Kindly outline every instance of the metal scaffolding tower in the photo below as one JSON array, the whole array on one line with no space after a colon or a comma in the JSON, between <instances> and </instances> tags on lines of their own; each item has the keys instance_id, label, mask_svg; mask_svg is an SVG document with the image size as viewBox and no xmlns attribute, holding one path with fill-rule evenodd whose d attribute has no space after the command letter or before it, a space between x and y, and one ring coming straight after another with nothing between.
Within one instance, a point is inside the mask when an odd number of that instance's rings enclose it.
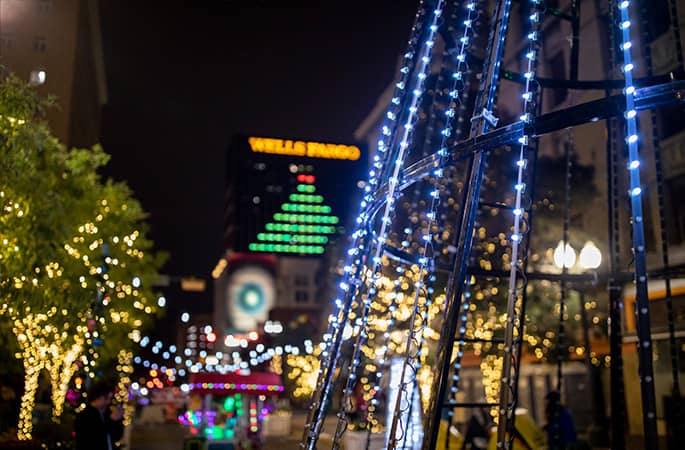
<instances>
[{"instance_id":1,"label":"metal scaffolding tower","mask_svg":"<svg viewBox=\"0 0 685 450\"><path fill-rule=\"evenodd\" d=\"M670 279L677 271L669 266L667 238L663 235L664 270L647 272L639 150L643 143L636 122L640 113L684 102L685 94L681 49L677 49L680 65L674 73L654 75L651 67L643 68L644 78L634 78L633 42L640 42L631 19L637 12L629 0L610 1L606 26L610 72L621 75L607 80L580 80L581 1L574 0L564 12L534 0L518 3L519 26L511 26L511 0L496 0L491 12L484 1L421 1L387 113L380 127L378 148L347 253L340 289L325 337L317 387L301 445L308 450L316 449L331 405L337 406L333 448L338 448L356 408L355 387L365 379L362 393L370 405L363 418L369 431L386 428L385 448L436 448L442 432L446 449L450 447L449 430L455 408L487 407L496 410L498 448L513 448L520 367L526 328L526 289L531 279L560 283L557 389L561 388L567 285L604 284L609 288L610 343L611 351L612 448L624 448L624 399L621 332L622 286L632 280L636 286L637 346L645 448L658 449L648 278ZM547 135L598 121L606 123L609 270L595 274L570 274L565 262L560 275L531 270L529 265L539 140ZM462 359L467 345L486 347L501 360L497 402L460 402L455 395L460 389ZM570 72L566 79L541 77L537 71L545 33L544 22L549 15L568 23L571 29ZM506 280L502 299L503 325L494 332L473 336L466 331L474 328L472 288L481 279ZM498 222L507 250L499 256L506 261L496 268L478 265L473 250L478 244L481 224L500 213L508 219ZM553 89L604 90L604 97L542 114L542 96ZM565 148L563 245L569 242L573 139L571 133ZM512 118L498 117L498 97L503 89L515 90L520 101L507 109L517 111ZM620 264L619 231L631 235L632 272ZM484 192L485 179L496 175L508 180L513 189L503 192ZM516 72L504 67L506 44L514 45L522 59ZM382 391L395 389L387 405L387 427L379 426L378 410ZM429 391L417 391L418 372L429 363L432 380ZM421 431L412 426L417 395L425 401ZM433 321L439 321L439 338L434 349L428 347L426 330ZM396 384L387 381L391 357L400 362ZM653 131L657 165L658 185L663 185L657 132ZM669 286L668 303L670 346L675 347L673 318ZM629 220L622 224L619 210L622 197L630 201ZM674 389L678 392L677 355L672 347ZM662 192L660 199L661 230L665 230ZM408 314L399 317L397 312L403 300ZM627 179L628 195L621 193L621 179ZM677 24L673 28L676 43L680 42ZM448 431L440 429L444 418Z\"/></svg>"}]
</instances>

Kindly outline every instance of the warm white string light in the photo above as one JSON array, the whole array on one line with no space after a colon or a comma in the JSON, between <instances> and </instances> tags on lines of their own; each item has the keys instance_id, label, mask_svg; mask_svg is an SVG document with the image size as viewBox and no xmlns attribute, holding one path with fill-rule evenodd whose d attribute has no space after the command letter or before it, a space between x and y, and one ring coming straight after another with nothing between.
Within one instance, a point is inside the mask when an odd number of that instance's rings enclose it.
<instances>
[{"instance_id":1,"label":"warm white string light","mask_svg":"<svg viewBox=\"0 0 685 450\"><path fill-rule=\"evenodd\" d=\"M387 326L384 332L383 337L382 352L378 364L377 369L372 381L373 385L372 389L371 402L367 409L367 422L371 424L376 420L375 415L375 411L379 401L379 395L381 392L381 383L383 375L389 370L389 345L391 338L391 331L394 327L395 323L394 312L397 309L401 283L400 277L405 271L403 267L399 266L396 269L398 276L393 283L394 285L391 302L387 309L388 318L386 320ZM403 242L409 245L406 239Z\"/></svg>"}]
</instances>

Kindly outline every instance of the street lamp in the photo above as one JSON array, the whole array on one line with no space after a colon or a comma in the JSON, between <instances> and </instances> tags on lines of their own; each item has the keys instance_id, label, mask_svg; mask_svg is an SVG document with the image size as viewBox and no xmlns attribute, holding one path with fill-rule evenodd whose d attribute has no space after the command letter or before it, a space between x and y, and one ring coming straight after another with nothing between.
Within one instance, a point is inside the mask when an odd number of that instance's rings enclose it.
<instances>
[{"instance_id":1,"label":"street lamp","mask_svg":"<svg viewBox=\"0 0 685 450\"><path fill-rule=\"evenodd\" d=\"M588 241L584 246L581 251L579 257L579 263L581 268L586 269L597 269L601 265L602 257L600 250L598 249L592 241Z\"/></svg>"},{"instance_id":2,"label":"street lamp","mask_svg":"<svg viewBox=\"0 0 685 450\"><path fill-rule=\"evenodd\" d=\"M578 259L578 264L581 269L586 270L596 270L601 264L602 256L600 251L592 241L587 241L581 250ZM563 241L560 241L554 251L553 258L555 266L561 269L565 268L570 269L576 264L576 253L573 247L568 243L564 246Z\"/></svg>"},{"instance_id":3,"label":"street lamp","mask_svg":"<svg viewBox=\"0 0 685 450\"><path fill-rule=\"evenodd\" d=\"M556 266L560 269L566 268L569 269L575 264L576 260L576 255L575 251L572 246L567 242L565 247L563 241L560 241L554 251L553 256L554 262Z\"/></svg>"},{"instance_id":4,"label":"street lamp","mask_svg":"<svg viewBox=\"0 0 685 450\"><path fill-rule=\"evenodd\" d=\"M592 443L603 445L608 443L606 420L604 413L604 405L598 369L591 364L591 347L589 333L589 323L585 303L585 293L581 291L579 296L580 302L580 311L585 349L585 359L588 370L588 378L594 401L592 407L594 419L588 431ZM601 252L592 241L587 241L581 250L578 259L578 266L581 271L594 271L601 265L602 259ZM560 240L553 254L554 263L560 269L570 269L576 264L576 252L568 242L564 247L564 242Z\"/></svg>"}]
</instances>

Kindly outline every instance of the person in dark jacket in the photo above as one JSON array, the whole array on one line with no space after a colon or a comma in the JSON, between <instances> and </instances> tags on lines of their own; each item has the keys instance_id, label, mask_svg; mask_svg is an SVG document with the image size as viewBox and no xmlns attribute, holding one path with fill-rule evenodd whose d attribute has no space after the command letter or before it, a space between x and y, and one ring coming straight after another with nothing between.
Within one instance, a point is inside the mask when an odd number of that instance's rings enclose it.
<instances>
[{"instance_id":1,"label":"person in dark jacket","mask_svg":"<svg viewBox=\"0 0 685 450\"><path fill-rule=\"evenodd\" d=\"M548 448L551 450L561 450L566 449L578 442L573 418L569 410L561 404L559 391L551 391L545 396L546 404L546 415L547 423L545 427L548 437Z\"/></svg>"},{"instance_id":2,"label":"person in dark jacket","mask_svg":"<svg viewBox=\"0 0 685 450\"><path fill-rule=\"evenodd\" d=\"M75 428L76 450L112 450L116 448L115 443L122 438L124 429L123 422L123 410L120 406L115 408L110 408L114 391L111 386L104 382L97 382L87 391L87 406L77 416L75 422Z\"/></svg>"}]
</instances>

